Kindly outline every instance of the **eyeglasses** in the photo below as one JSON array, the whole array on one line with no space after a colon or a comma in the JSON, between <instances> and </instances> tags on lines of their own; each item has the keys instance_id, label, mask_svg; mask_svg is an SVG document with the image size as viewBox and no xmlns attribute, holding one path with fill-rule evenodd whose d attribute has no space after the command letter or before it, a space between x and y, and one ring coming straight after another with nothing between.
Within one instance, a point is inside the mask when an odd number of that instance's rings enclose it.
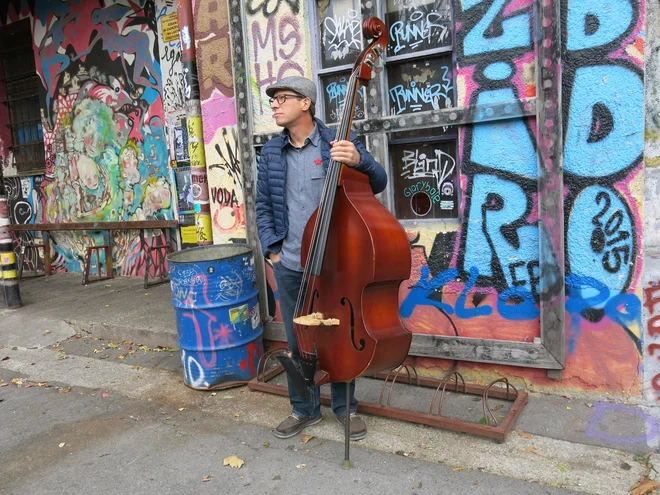
<instances>
[{"instance_id":1,"label":"eyeglasses","mask_svg":"<svg viewBox=\"0 0 660 495\"><path fill-rule=\"evenodd\" d=\"M268 102L271 106L276 100L279 106L285 103L287 99L292 97L295 98L302 99L306 98L305 96L293 94L281 94L273 97L274 98L269 98Z\"/></svg>"}]
</instances>

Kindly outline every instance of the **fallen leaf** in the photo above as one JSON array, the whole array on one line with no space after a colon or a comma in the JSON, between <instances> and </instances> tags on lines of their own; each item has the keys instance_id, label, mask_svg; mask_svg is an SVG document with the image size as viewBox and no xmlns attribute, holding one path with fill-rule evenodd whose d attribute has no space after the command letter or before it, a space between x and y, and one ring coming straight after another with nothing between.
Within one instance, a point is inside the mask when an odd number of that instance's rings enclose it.
<instances>
[{"instance_id":1,"label":"fallen leaf","mask_svg":"<svg viewBox=\"0 0 660 495\"><path fill-rule=\"evenodd\" d=\"M270 442L264 442L263 446L266 448L268 448L270 444L268 443Z\"/></svg>"},{"instance_id":2,"label":"fallen leaf","mask_svg":"<svg viewBox=\"0 0 660 495\"><path fill-rule=\"evenodd\" d=\"M17 349L17 347L16 346L12 346L11 350L14 351L18 350Z\"/></svg>"},{"instance_id":3,"label":"fallen leaf","mask_svg":"<svg viewBox=\"0 0 660 495\"><path fill-rule=\"evenodd\" d=\"M523 449L523 450L534 454L538 454L537 448L533 446L529 446Z\"/></svg>"},{"instance_id":4,"label":"fallen leaf","mask_svg":"<svg viewBox=\"0 0 660 495\"><path fill-rule=\"evenodd\" d=\"M528 439L532 439L533 437L534 436L530 434L523 431L523 430L518 429L514 430L522 437Z\"/></svg>"},{"instance_id":5,"label":"fallen leaf","mask_svg":"<svg viewBox=\"0 0 660 495\"><path fill-rule=\"evenodd\" d=\"M498 405L492 408L493 411L497 411L503 408L504 407L501 403L500 405Z\"/></svg>"},{"instance_id":6,"label":"fallen leaf","mask_svg":"<svg viewBox=\"0 0 660 495\"><path fill-rule=\"evenodd\" d=\"M233 399L233 396L231 395L227 395L223 396L223 399Z\"/></svg>"},{"instance_id":7,"label":"fallen leaf","mask_svg":"<svg viewBox=\"0 0 660 495\"><path fill-rule=\"evenodd\" d=\"M102 392L102 398L106 398L109 397L109 394L104 392L103 394Z\"/></svg>"},{"instance_id":8,"label":"fallen leaf","mask_svg":"<svg viewBox=\"0 0 660 495\"><path fill-rule=\"evenodd\" d=\"M102 350L96 349L93 350L94 353L98 353L102 352Z\"/></svg>"},{"instance_id":9,"label":"fallen leaf","mask_svg":"<svg viewBox=\"0 0 660 495\"><path fill-rule=\"evenodd\" d=\"M653 480L646 479L637 486L631 490L631 495L644 495L651 492L657 488L660 487L660 483Z\"/></svg>"},{"instance_id":10,"label":"fallen leaf","mask_svg":"<svg viewBox=\"0 0 660 495\"><path fill-rule=\"evenodd\" d=\"M563 472L567 472L568 470L564 465L558 464L557 466L560 471Z\"/></svg>"},{"instance_id":11,"label":"fallen leaf","mask_svg":"<svg viewBox=\"0 0 660 495\"><path fill-rule=\"evenodd\" d=\"M21 378L14 378L10 381L13 383L19 383L21 380Z\"/></svg>"},{"instance_id":12,"label":"fallen leaf","mask_svg":"<svg viewBox=\"0 0 660 495\"><path fill-rule=\"evenodd\" d=\"M119 346L113 343L107 343L108 347L115 349L117 349Z\"/></svg>"},{"instance_id":13,"label":"fallen leaf","mask_svg":"<svg viewBox=\"0 0 660 495\"><path fill-rule=\"evenodd\" d=\"M214 479L215 478L209 475L207 475L202 477L202 482L206 482L210 481Z\"/></svg>"},{"instance_id":14,"label":"fallen leaf","mask_svg":"<svg viewBox=\"0 0 660 495\"><path fill-rule=\"evenodd\" d=\"M314 436L308 435L301 437L300 443L305 444L309 442L313 437Z\"/></svg>"},{"instance_id":15,"label":"fallen leaf","mask_svg":"<svg viewBox=\"0 0 660 495\"><path fill-rule=\"evenodd\" d=\"M454 470L452 471L461 471L466 469L463 467L457 467L452 469Z\"/></svg>"},{"instance_id":16,"label":"fallen leaf","mask_svg":"<svg viewBox=\"0 0 660 495\"><path fill-rule=\"evenodd\" d=\"M281 476L280 475L276 475L272 480L281 480Z\"/></svg>"},{"instance_id":17,"label":"fallen leaf","mask_svg":"<svg viewBox=\"0 0 660 495\"><path fill-rule=\"evenodd\" d=\"M297 469L301 469L307 466L305 465L307 464L298 464L300 465L296 465L296 467Z\"/></svg>"},{"instance_id":18,"label":"fallen leaf","mask_svg":"<svg viewBox=\"0 0 660 495\"><path fill-rule=\"evenodd\" d=\"M71 391L71 387L66 387L68 388L61 389L60 388L59 393L63 395L69 393Z\"/></svg>"},{"instance_id":19,"label":"fallen leaf","mask_svg":"<svg viewBox=\"0 0 660 495\"><path fill-rule=\"evenodd\" d=\"M240 414L233 414L234 419L235 418L239 418L240 416Z\"/></svg>"},{"instance_id":20,"label":"fallen leaf","mask_svg":"<svg viewBox=\"0 0 660 495\"><path fill-rule=\"evenodd\" d=\"M233 468L238 469L239 469L243 466L244 462L243 460L234 455L229 457L224 458L223 462L223 466L227 466L228 465Z\"/></svg>"},{"instance_id":21,"label":"fallen leaf","mask_svg":"<svg viewBox=\"0 0 660 495\"><path fill-rule=\"evenodd\" d=\"M593 407L593 403L587 402L586 405L587 407L591 408Z\"/></svg>"},{"instance_id":22,"label":"fallen leaf","mask_svg":"<svg viewBox=\"0 0 660 495\"><path fill-rule=\"evenodd\" d=\"M50 330L46 330L43 334L44 336L50 334L51 332Z\"/></svg>"},{"instance_id":23,"label":"fallen leaf","mask_svg":"<svg viewBox=\"0 0 660 495\"><path fill-rule=\"evenodd\" d=\"M141 366L137 365L133 365L132 368L137 370L141 370L144 368Z\"/></svg>"},{"instance_id":24,"label":"fallen leaf","mask_svg":"<svg viewBox=\"0 0 660 495\"><path fill-rule=\"evenodd\" d=\"M47 385L47 383L45 382L38 382L37 385L39 387L43 387Z\"/></svg>"},{"instance_id":25,"label":"fallen leaf","mask_svg":"<svg viewBox=\"0 0 660 495\"><path fill-rule=\"evenodd\" d=\"M118 355L120 356L116 356L116 359L123 359L126 357L123 355Z\"/></svg>"},{"instance_id":26,"label":"fallen leaf","mask_svg":"<svg viewBox=\"0 0 660 495\"><path fill-rule=\"evenodd\" d=\"M30 388L34 387L34 384L30 383L28 384L23 388Z\"/></svg>"},{"instance_id":27,"label":"fallen leaf","mask_svg":"<svg viewBox=\"0 0 660 495\"><path fill-rule=\"evenodd\" d=\"M178 409L180 412L186 410L184 409L186 408L182 407Z\"/></svg>"},{"instance_id":28,"label":"fallen leaf","mask_svg":"<svg viewBox=\"0 0 660 495\"><path fill-rule=\"evenodd\" d=\"M59 448L62 448L66 445L65 442L63 442L59 444Z\"/></svg>"},{"instance_id":29,"label":"fallen leaf","mask_svg":"<svg viewBox=\"0 0 660 495\"><path fill-rule=\"evenodd\" d=\"M0 383L0 387L4 387L8 386L8 383L2 383L1 385Z\"/></svg>"},{"instance_id":30,"label":"fallen leaf","mask_svg":"<svg viewBox=\"0 0 660 495\"><path fill-rule=\"evenodd\" d=\"M5 361L11 359L9 358L11 357L7 356L1 359L3 360L0 361Z\"/></svg>"},{"instance_id":31,"label":"fallen leaf","mask_svg":"<svg viewBox=\"0 0 660 495\"><path fill-rule=\"evenodd\" d=\"M568 410L571 410L571 407L570 406L566 406L567 411Z\"/></svg>"}]
</instances>

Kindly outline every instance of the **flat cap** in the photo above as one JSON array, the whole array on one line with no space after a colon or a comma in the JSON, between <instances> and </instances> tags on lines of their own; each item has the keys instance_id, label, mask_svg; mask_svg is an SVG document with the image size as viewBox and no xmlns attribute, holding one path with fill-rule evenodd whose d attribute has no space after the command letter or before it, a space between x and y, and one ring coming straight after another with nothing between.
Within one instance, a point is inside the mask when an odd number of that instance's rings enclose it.
<instances>
[{"instance_id":1,"label":"flat cap","mask_svg":"<svg viewBox=\"0 0 660 495\"><path fill-rule=\"evenodd\" d=\"M273 97L273 96L277 90L285 89L289 89L303 96L310 98L313 104L316 104L317 90L315 83L309 79L299 76L289 76L291 77L286 77L275 83L267 87L265 91L269 97Z\"/></svg>"}]
</instances>

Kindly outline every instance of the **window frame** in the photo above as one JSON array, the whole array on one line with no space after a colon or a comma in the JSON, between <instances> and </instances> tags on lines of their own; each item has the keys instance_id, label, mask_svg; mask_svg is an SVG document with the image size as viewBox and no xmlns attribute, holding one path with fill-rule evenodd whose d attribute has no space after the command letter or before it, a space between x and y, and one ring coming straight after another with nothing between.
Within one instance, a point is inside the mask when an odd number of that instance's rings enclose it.
<instances>
[{"instance_id":1,"label":"window frame","mask_svg":"<svg viewBox=\"0 0 660 495\"><path fill-rule=\"evenodd\" d=\"M535 56L536 96L501 102L419 112L402 123L400 118L383 116L365 124L355 123L353 129L358 134L366 134L371 154L384 165L383 143L378 135L391 130L412 130L451 125L476 125L480 123L532 117L539 121L551 120L554 126L537 126L536 137L538 143L551 143L537 146L537 164L539 176L549 178L538 183L539 233L539 259L545 260L540 267L539 279L541 336L532 342L525 342L415 334L408 355L545 369L551 379L560 379L566 356L565 323L565 293L563 187L562 152L563 148L562 115L561 2L557 0L533 0L532 44ZM233 74L238 106L239 145L245 188L249 196L254 194L256 174L255 146L259 146L280 132L253 133L251 93L249 83L250 64L246 34L247 16L244 2L230 0L232 8L240 10L240 15L231 16L232 56L235 66ZM252 208L246 208L248 240L258 253L259 243ZM382 82L368 92L366 106L367 115L379 113L375 100L382 95ZM285 340L283 324L266 321L265 337L275 340ZM362 0L362 17L379 15L370 0ZM266 285L263 267L260 263L257 275L262 287ZM545 186L549 179L554 183L552 189ZM315 0L308 0L308 5L315 5ZM387 206L387 197L381 199Z\"/></svg>"},{"instance_id":2,"label":"window frame","mask_svg":"<svg viewBox=\"0 0 660 495\"><path fill-rule=\"evenodd\" d=\"M4 84L4 98L0 103L6 106L8 120L6 124L9 129L10 144L7 148L12 152L13 160L12 167L16 167L16 176L32 176L46 173L46 163L43 122L41 116L41 112L43 108L40 95L42 91L40 78L37 72L32 43L33 35L29 20L24 19L0 28L0 38L19 32L31 41L25 45L14 46L10 49L0 50L0 79ZM7 65L11 65L7 62L17 57L26 56L26 65L30 65L30 70L16 74L8 75ZM26 131L31 136L36 132L37 138L21 144L19 134ZM11 86L23 86L28 82L28 88L34 87L35 93L22 89L14 93ZM36 108L36 118L16 119L17 115L33 114ZM22 149L27 157L32 156L32 159L21 160Z\"/></svg>"}]
</instances>

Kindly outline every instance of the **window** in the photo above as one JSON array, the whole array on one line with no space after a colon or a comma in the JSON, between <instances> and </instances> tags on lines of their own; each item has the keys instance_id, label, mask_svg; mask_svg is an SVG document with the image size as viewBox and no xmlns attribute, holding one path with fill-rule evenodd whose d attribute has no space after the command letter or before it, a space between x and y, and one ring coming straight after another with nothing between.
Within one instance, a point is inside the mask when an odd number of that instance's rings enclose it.
<instances>
[{"instance_id":1,"label":"window","mask_svg":"<svg viewBox=\"0 0 660 495\"><path fill-rule=\"evenodd\" d=\"M11 149L18 174L25 175L43 173L45 169L45 157L39 96L41 89L41 83L36 73L30 25L28 19L8 25L0 30L0 76L2 80L0 84L5 89L2 104L7 106L8 120L7 124L11 135Z\"/></svg>"},{"instance_id":2,"label":"window","mask_svg":"<svg viewBox=\"0 0 660 495\"><path fill-rule=\"evenodd\" d=\"M422 112L433 112L456 106L455 84L453 14L451 0L388 0L376 3L351 0L316 0L316 12L319 29L318 58L320 67L318 71L325 119L328 124L339 122L344 104L350 71L362 47L361 21L371 15L377 15L384 20L388 30L389 41L381 62L385 68L373 86L383 85L380 107L366 116L365 105L365 88L360 88L353 120L364 122L363 129L372 128L384 129L388 127L369 125L373 121ZM416 219L458 219L459 194L456 127L429 127L424 129L406 130L406 124L399 122L396 132L388 132L383 135L388 144L394 214L401 220Z\"/></svg>"},{"instance_id":3,"label":"window","mask_svg":"<svg viewBox=\"0 0 660 495\"><path fill-rule=\"evenodd\" d=\"M361 8L359 0L318 0L317 5L317 16L319 24L320 42L320 87L323 97L326 123L330 124L339 122L344 106L351 69L362 49L362 40L361 27L362 23ZM354 119L359 120L365 118L364 104L364 88L360 88L357 99L354 114Z\"/></svg>"}]
</instances>

